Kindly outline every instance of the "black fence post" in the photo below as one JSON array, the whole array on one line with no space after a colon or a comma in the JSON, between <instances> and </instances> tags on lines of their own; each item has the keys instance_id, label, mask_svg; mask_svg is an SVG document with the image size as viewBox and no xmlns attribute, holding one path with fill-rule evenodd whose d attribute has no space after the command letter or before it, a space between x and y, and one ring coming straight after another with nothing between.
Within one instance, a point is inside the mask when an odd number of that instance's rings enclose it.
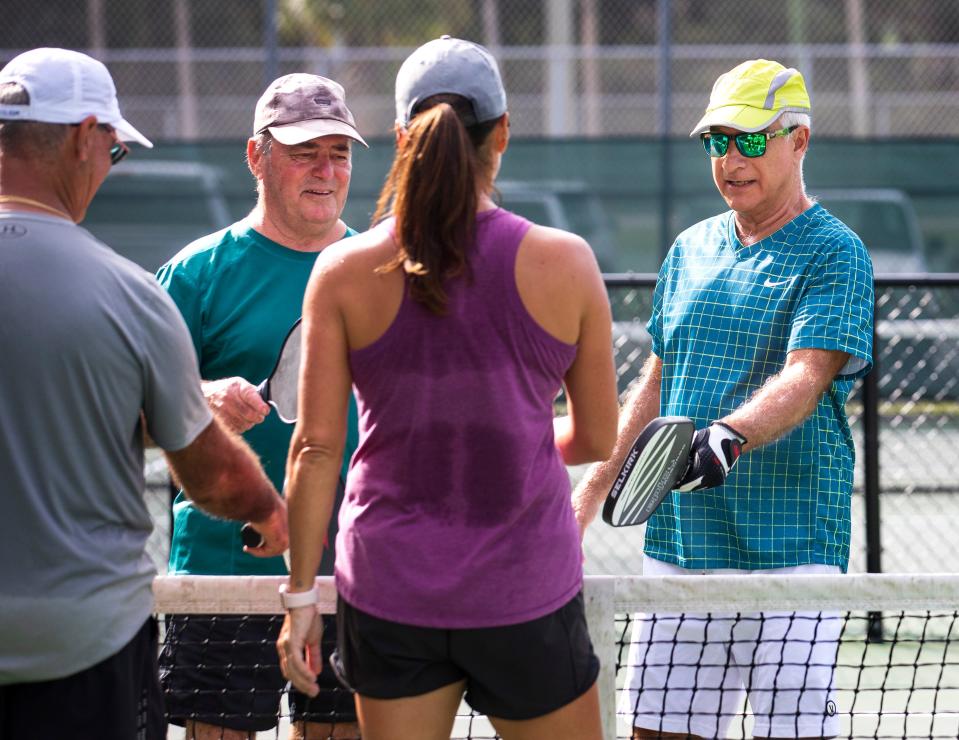
<instances>
[{"instance_id":1,"label":"black fence post","mask_svg":"<svg viewBox=\"0 0 959 740\"><path fill-rule=\"evenodd\" d=\"M175 517L174 518L173 508L176 498L179 493L179 489L177 485L174 481L171 475L168 481L168 489L169 505L167 510L168 512L168 525L169 529L168 546L172 547L173 534Z\"/></svg>"},{"instance_id":2,"label":"black fence post","mask_svg":"<svg viewBox=\"0 0 959 740\"><path fill-rule=\"evenodd\" d=\"M878 333L877 329L878 317L874 312L873 329L873 367L863 380L863 413L864 489L867 573L882 573L881 554L882 549L880 512L879 413L879 360ZM868 641L883 641L881 612L870 612L868 619Z\"/></svg>"}]
</instances>

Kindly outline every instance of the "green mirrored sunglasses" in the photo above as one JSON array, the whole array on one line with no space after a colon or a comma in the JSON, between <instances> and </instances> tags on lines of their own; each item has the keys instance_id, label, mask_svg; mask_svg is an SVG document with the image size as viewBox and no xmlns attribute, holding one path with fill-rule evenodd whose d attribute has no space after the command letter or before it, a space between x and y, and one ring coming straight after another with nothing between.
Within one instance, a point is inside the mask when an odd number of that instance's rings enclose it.
<instances>
[{"instance_id":1,"label":"green mirrored sunglasses","mask_svg":"<svg viewBox=\"0 0 959 740\"><path fill-rule=\"evenodd\" d=\"M734 139L737 148L744 157L751 158L759 157L765 154L768 140L782 136L787 136L798 127L798 124L772 132L763 132L741 133L734 136L713 132L708 132L701 134L701 139L708 156L717 158L725 156L728 150L730 138Z\"/></svg>"}]
</instances>

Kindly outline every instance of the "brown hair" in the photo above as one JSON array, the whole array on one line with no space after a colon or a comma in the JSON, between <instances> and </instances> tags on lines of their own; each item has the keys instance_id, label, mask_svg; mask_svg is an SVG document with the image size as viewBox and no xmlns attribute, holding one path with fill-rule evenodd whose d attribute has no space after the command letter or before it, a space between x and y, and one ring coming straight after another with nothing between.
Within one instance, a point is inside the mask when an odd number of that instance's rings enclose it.
<instances>
[{"instance_id":1,"label":"brown hair","mask_svg":"<svg viewBox=\"0 0 959 740\"><path fill-rule=\"evenodd\" d=\"M499 119L466 127L462 121L473 120L472 106L466 98L443 93L424 100L408 126L406 143L396 153L392 166L378 200L373 223L392 213L395 218L395 237L398 248L396 256L379 268L377 272L388 272L401 266L410 280L410 296L435 314L445 314L447 298L443 285L444 279L462 274L468 267L467 250L473 239L475 230L475 214L483 183L491 168L488 149L483 146Z\"/></svg>"}]
</instances>

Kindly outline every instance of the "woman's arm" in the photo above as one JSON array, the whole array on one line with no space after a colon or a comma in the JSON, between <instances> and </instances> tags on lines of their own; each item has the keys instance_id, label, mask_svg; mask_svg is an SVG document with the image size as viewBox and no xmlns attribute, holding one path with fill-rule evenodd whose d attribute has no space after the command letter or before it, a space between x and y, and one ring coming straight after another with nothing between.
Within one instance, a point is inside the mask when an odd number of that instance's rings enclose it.
<instances>
[{"instance_id":1,"label":"woman's arm","mask_svg":"<svg viewBox=\"0 0 959 740\"><path fill-rule=\"evenodd\" d=\"M286 495L290 529L290 574L287 588L289 593L304 592L313 588L334 506L336 485L342 463L351 381L348 359L348 346L336 281L332 277L337 267L320 255L309 282L304 300L302 352L299 382L298 419L292 439L287 464ZM322 664L319 645L320 621L314 605L290 609L278 642L281 667L285 676L301 691L314 697L319 691L316 678Z\"/></svg>"},{"instance_id":2,"label":"woman's arm","mask_svg":"<svg viewBox=\"0 0 959 740\"><path fill-rule=\"evenodd\" d=\"M528 247L531 261L538 268L535 273L538 295L525 298L533 316L556 337L577 344L576 356L564 379L568 414L554 421L555 443L565 463L572 465L605 459L611 452L616 435L617 397L612 348L612 322L608 296L595 256L587 243L577 236L556 230L534 227Z\"/></svg>"},{"instance_id":3,"label":"woman's arm","mask_svg":"<svg viewBox=\"0 0 959 740\"><path fill-rule=\"evenodd\" d=\"M662 360L652 353L644 365L639 378L630 389L624 406L619 416L619 431L613 450L608 460L596 464L589 469L573 492L573 506L582 535L598 513L634 441L646 425L659 414Z\"/></svg>"}]
</instances>

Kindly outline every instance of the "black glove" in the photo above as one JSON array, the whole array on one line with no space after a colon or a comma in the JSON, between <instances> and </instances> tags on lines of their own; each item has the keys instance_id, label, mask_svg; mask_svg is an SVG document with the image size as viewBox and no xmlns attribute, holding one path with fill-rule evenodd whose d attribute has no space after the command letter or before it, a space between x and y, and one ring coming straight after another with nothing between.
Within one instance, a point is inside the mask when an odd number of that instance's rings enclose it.
<instances>
[{"instance_id":1,"label":"black glove","mask_svg":"<svg viewBox=\"0 0 959 740\"><path fill-rule=\"evenodd\" d=\"M731 469L742 452L742 447L747 441L745 437L727 425L720 422L714 422L709 426L696 432L692 442L688 467L676 486L676 490L686 492L712 488L722 485Z\"/></svg>"}]
</instances>

